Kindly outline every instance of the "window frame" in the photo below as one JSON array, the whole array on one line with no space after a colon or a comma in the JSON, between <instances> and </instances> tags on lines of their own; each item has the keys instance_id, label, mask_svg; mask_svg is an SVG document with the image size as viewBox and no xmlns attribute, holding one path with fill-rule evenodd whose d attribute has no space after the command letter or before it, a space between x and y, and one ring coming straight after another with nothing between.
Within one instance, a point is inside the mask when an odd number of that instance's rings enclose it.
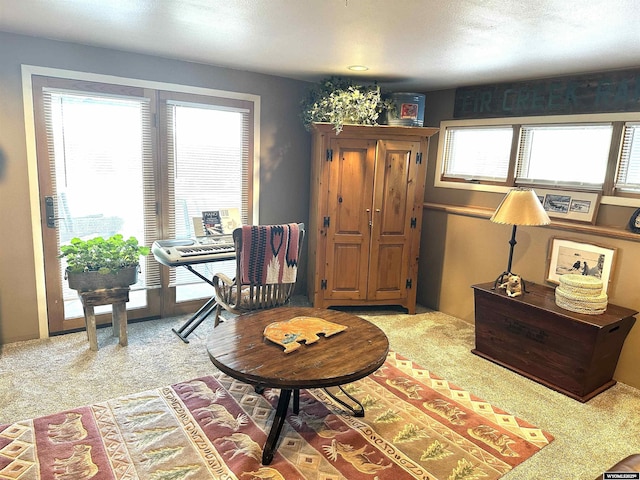
<instances>
[{"instance_id":1,"label":"window frame","mask_svg":"<svg viewBox=\"0 0 640 480\"><path fill-rule=\"evenodd\" d=\"M253 103L253 147L249 160L253 167L250 182L252 194L249 203L249 222L259 225L260 168L261 146L260 141L261 95L181 84L102 74L24 64L21 68L22 101L26 142L26 160L29 182L29 195L33 248L32 253L36 263L35 277L38 296L38 327L40 338L49 336L49 316L47 311L45 258L41 207L40 186L38 176L38 149L36 139L33 77L38 76L74 82L86 82L106 84L123 87L178 92L248 101ZM169 314L179 314L193 311L188 301L183 303L185 311L176 311Z\"/></svg>"},{"instance_id":2,"label":"window frame","mask_svg":"<svg viewBox=\"0 0 640 480\"><path fill-rule=\"evenodd\" d=\"M629 195L634 197L637 193L625 189L624 186L630 184L630 182L623 182L619 181L622 174L627 171L630 170L628 165L631 154L630 149L626 149L627 145L630 146L636 142L631 141L627 141L628 137L627 132L630 127L636 134L636 132L640 133L640 122L627 121L623 123L620 128L619 141L620 139L618 159L615 166L615 171L612 175L612 179L613 187L620 195L625 196ZM624 185L618 187L619 183Z\"/></svg>"},{"instance_id":3,"label":"window frame","mask_svg":"<svg viewBox=\"0 0 640 480\"><path fill-rule=\"evenodd\" d=\"M514 182L516 186L530 185L541 188L560 189L576 191L596 191L601 193L605 187L609 156L613 139L613 122L571 122L559 124L555 123L543 124L524 124L519 127L520 134L517 141L518 153L514 164L516 171ZM532 156L530 152L534 149L535 132L552 131L558 129L577 130L589 128L599 129L604 127L611 136L608 143L606 157L601 165L604 171L603 179L601 184L587 182L583 180L565 181L530 177L524 176L524 172L531 163Z\"/></svg>"},{"instance_id":4,"label":"window frame","mask_svg":"<svg viewBox=\"0 0 640 480\"><path fill-rule=\"evenodd\" d=\"M512 180L513 174L512 163L510 159L507 162L507 168L504 181L498 178L492 179L488 178L482 179L480 177L474 176L468 180L461 177L463 176L449 175L445 172L444 173L446 163L444 159L444 152L443 154L442 161L441 178L449 182L478 183L488 185L507 185ZM512 125L505 125L499 124L497 125L481 125L475 126L478 130L483 129L497 129L502 128L511 130L511 144L509 157L513 157L513 149L515 130ZM443 137L444 151L450 151L449 132L445 130ZM455 126L451 126L451 129L460 131L471 126Z\"/></svg>"},{"instance_id":5,"label":"window frame","mask_svg":"<svg viewBox=\"0 0 640 480\"><path fill-rule=\"evenodd\" d=\"M615 186L615 177L620 154L624 124L629 123L640 122L640 112L626 112L619 113L539 116L499 118L448 120L440 121L440 128L434 182L434 188L443 188L501 193L505 193L516 186L515 171L519 145L521 125L581 124L610 123L614 126L605 176L600 204L640 207L640 194L616 191ZM481 127L504 126L512 126L514 133L509 170L510 174L504 184L475 180L469 181L448 178L443 175L443 168L446 132L448 128L457 127ZM526 184L535 188L550 188L549 186ZM557 186L565 191L571 188ZM576 189L587 191L599 191L591 189Z\"/></svg>"}]
</instances>

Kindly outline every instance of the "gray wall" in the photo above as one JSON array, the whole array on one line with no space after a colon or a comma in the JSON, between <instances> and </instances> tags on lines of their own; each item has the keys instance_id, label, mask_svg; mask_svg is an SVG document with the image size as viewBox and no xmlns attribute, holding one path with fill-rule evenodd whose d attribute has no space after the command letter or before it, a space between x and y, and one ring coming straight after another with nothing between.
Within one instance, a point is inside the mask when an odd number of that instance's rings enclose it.
<instances>
[{"instance_id":1,"label":"gray wall","mask_svg":"<svg viewBox=\"0 0 640 480\"><path fill-rule=\"evenodd\" d=\"M304 129L299 118L299 102L305 91L306 83L283 78L123 52L4 33L0 32L0 267L0 344L35 338L39 336L36 275L43 268L34 254L29 186L29 178L21 77L21 64L46 67L254 94L261 96L260 181L259 217L262 224L296 221L308 223L310 136ZM302 282L305 277L305 264L303 259L300 277ZM304 285L298 285L299 291L304 291Z\"/></svg>"}]
</instances>

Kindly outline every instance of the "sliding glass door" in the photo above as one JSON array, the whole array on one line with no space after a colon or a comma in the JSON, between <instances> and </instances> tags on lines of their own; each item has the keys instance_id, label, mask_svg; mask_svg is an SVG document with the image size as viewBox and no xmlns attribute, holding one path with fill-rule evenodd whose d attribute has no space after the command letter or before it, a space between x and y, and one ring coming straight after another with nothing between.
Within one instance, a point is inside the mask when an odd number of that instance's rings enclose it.
<instances>
[{"instance_id":1,"label":"sliding glass door","mask_svg":"<svg viewBox=\"0 0 640 480\"><path fill-rule=\"evenodd\" d=\"M49 327L51 334L84 327L82 308L75 291L68 289L64 275L65 263L58 258L59 247L74 238L106 237L117 233L138 238L141 243L149 246L157 239L193 237L197 234L197 223L203 211L236 208L245 223L251 216L251 164L253 144L253 103L223 98L152 90L124 86L33 76L39 180L42 208L44 256ZM128 305L129 319L193 312L213 292L211 287L187 270L172 269L159 265L152 256L142 259L140 281L133 286ZM219 270L233 275L232 262L204 264L198 269L208 278ZM110 306L97 309L99 323L110 321Z\"/></svg>"}]
</instances>

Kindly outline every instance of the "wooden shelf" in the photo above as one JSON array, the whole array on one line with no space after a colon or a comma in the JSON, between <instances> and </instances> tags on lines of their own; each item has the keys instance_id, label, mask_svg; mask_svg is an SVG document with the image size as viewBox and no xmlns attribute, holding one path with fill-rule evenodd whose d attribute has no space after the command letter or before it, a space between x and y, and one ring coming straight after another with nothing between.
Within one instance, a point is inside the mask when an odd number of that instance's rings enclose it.
<instances>
[{"instance_id":1,"label":"wooden shelf","mask_svg":"<svg viewBox=\"0 0 640 480\"><path fill-rule=\"evenodd\" d=\"M590 234L603 236L631 241L640 242L640 235L620 228L609 227L552 220L550 225L539 227L536 228L551 228L560 230ZM424 209L439 211L454 215L468 216L468 217L489 219L496 210L480 207L465 207L426 202L422 205Z\"/></svg>"}]
</instances>

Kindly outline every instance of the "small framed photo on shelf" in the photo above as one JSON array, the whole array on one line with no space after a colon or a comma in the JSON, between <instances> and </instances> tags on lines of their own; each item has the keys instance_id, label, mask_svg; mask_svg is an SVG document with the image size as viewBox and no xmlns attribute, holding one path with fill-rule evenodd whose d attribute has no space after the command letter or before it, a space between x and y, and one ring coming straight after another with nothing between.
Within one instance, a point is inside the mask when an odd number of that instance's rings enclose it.
<instances>
[{"instance_id":1,"label":"small framed photo on shelf","mask_svg":"<svg viewBox=\"0 0 640 480\"><path fill-rule=\"evenodd\" d=\"M639 208L637 209L636 209L632 216L631 216L629 221L628 226L630 230L631 231L635 233L640 233L640 208Z\"/></svg>"},{"instance_id":2,"label":"small framed photo on shelf","mask_svg":"<svg viewBox=\"0 0 640 480\"><path fill-rule=\"evenodd\" d=\"M535 188L535 191L542 204L544 209L551 218L589 223L595 223L597 211L599 206L600 193L586 192L578 192L554 190L546 190Z\"/></svg>"},{"instance_id":3,"label":"small framed photo on shelf","mask_svg":"<svg viewBox=\"0 0 640 480\"><path fill-rule=\"evenodd\" d=\"M574 274L595 276L603 281L603 292L606 293L612 278L612 274L615 262L617 248L554 237L550 241L547 265L547 281L559 285L559 277L564 274Z\"/></svg>"}]
</instances>

